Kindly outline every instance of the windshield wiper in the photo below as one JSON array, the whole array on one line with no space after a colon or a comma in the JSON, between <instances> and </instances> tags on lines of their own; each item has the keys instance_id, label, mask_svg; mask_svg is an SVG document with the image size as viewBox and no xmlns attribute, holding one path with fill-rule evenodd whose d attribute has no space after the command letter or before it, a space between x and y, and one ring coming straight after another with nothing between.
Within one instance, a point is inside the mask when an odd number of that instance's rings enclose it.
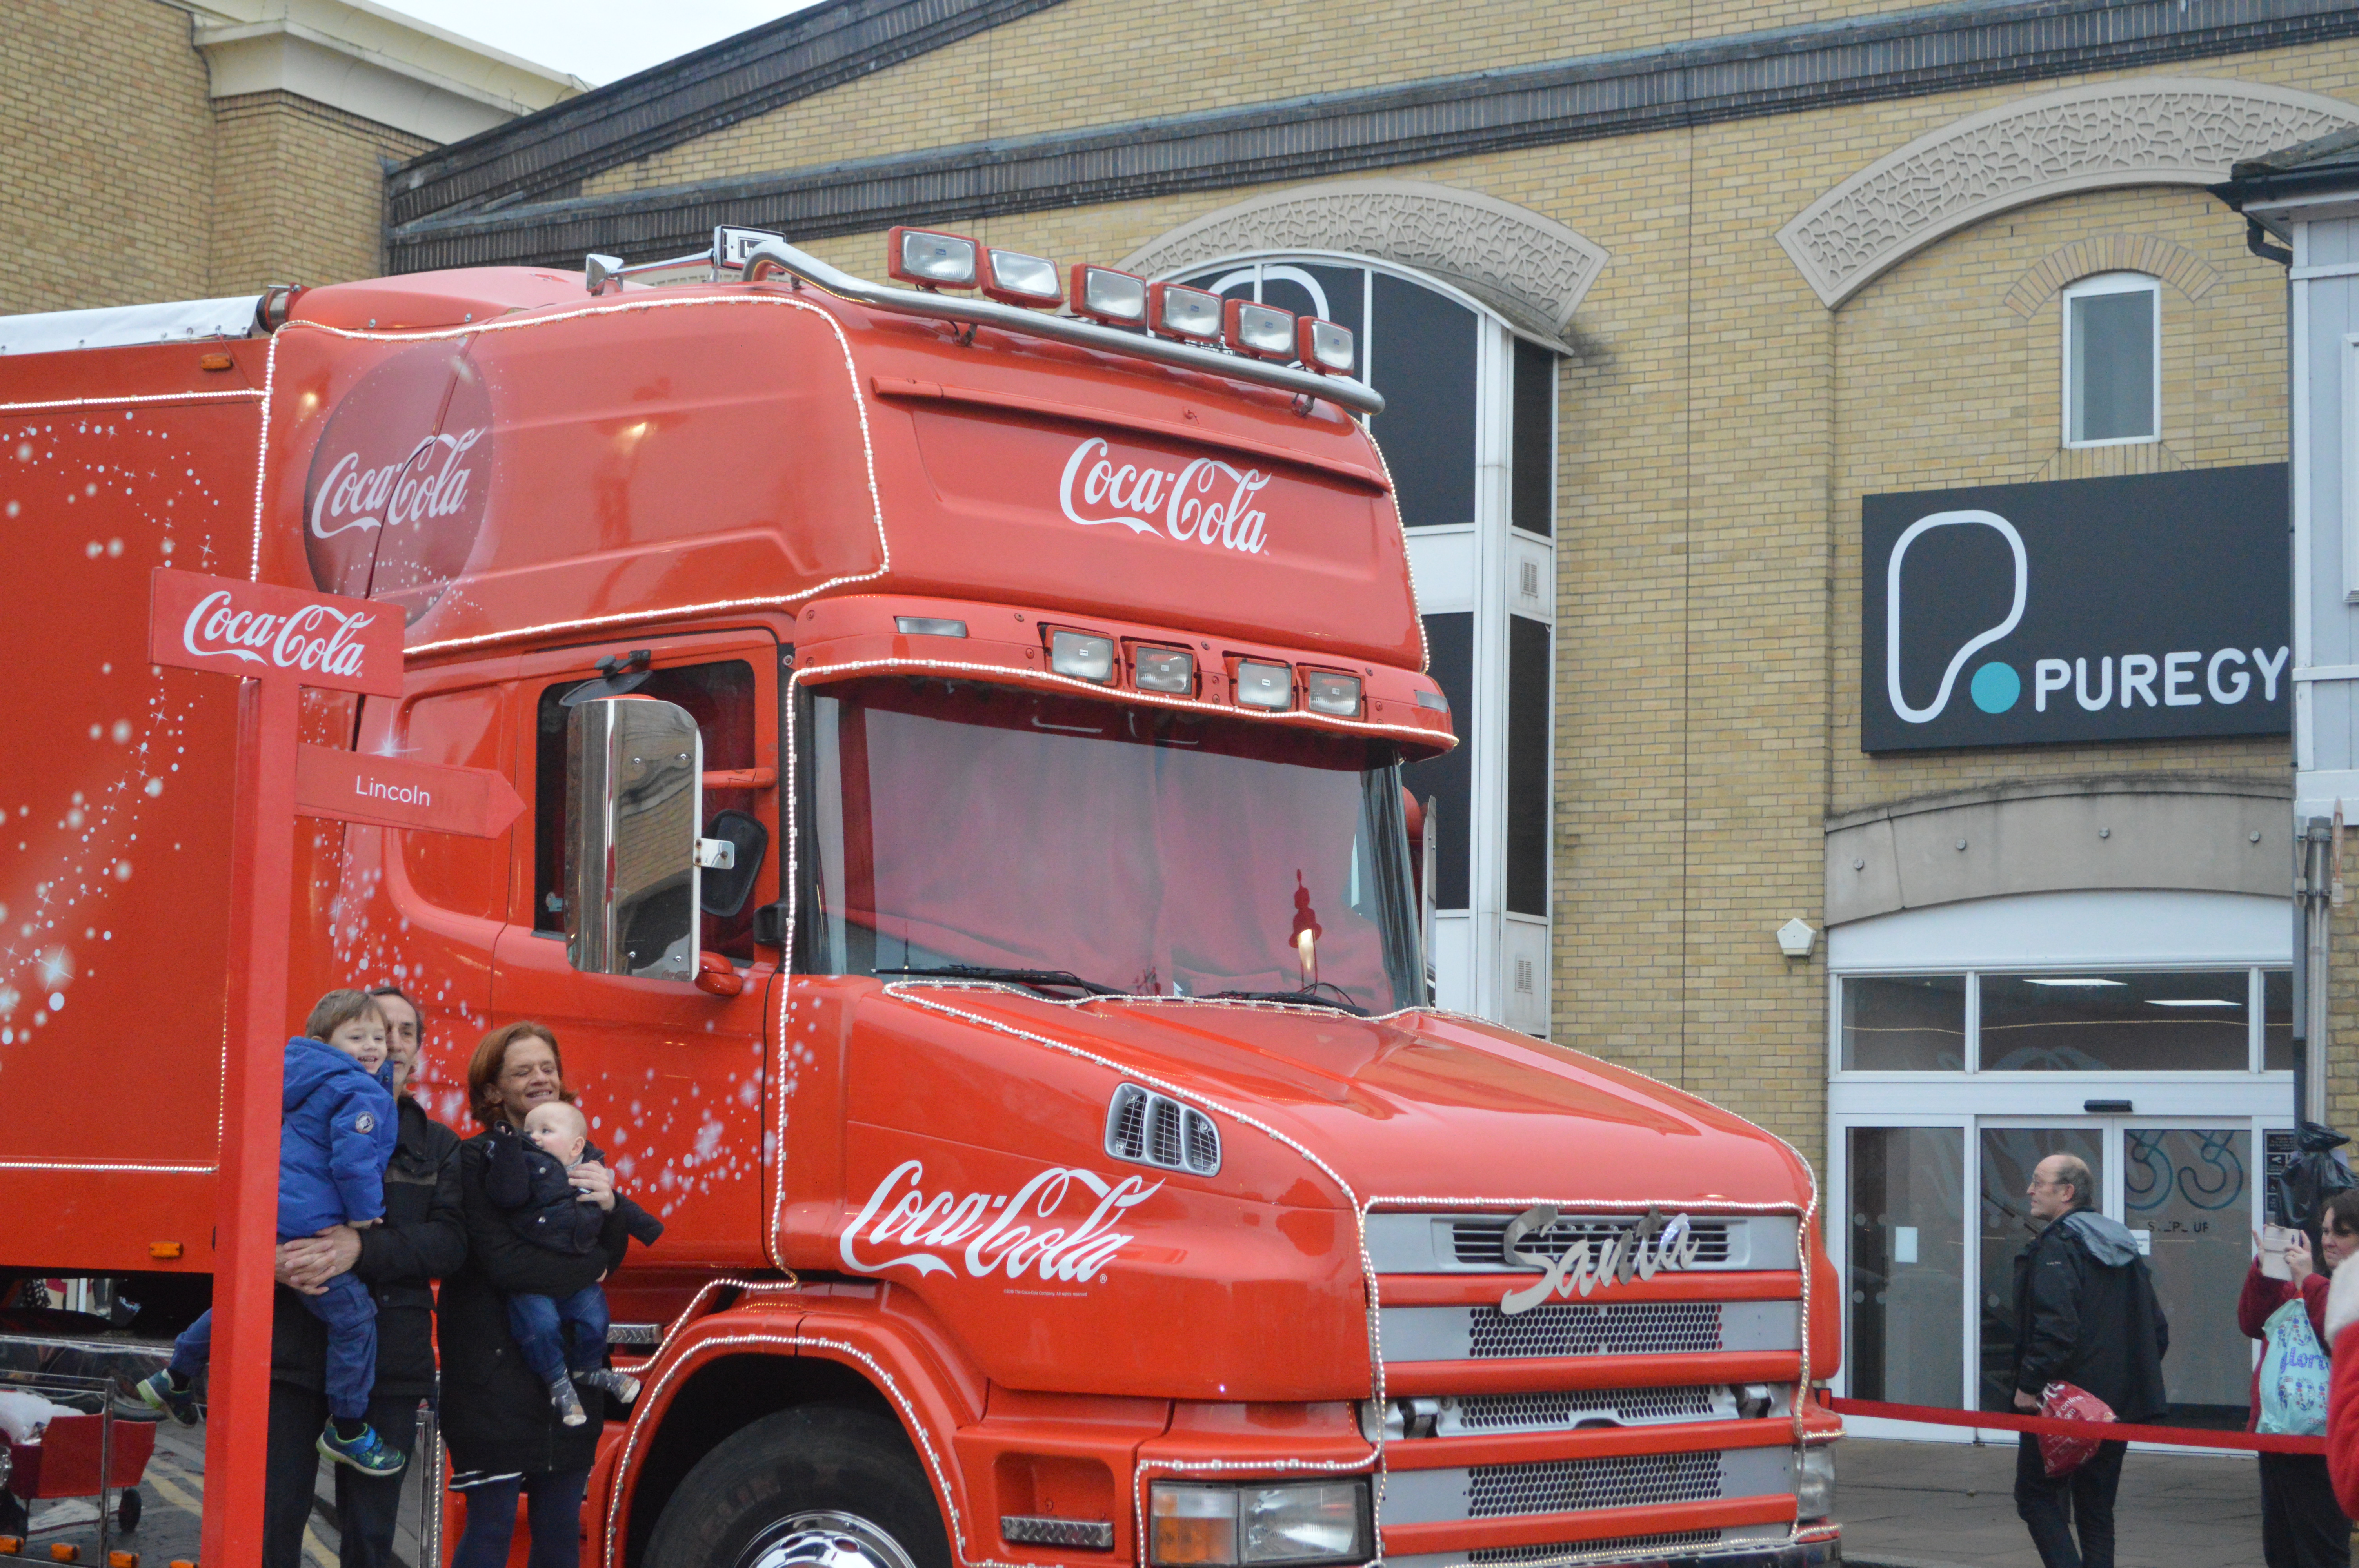
<instances>
[{"instance_id":1,"label":"windshield wiper","mask_svg":"<svg viewBox=\"0 0 2359 1568\"><path fill-rule=\"evenodd\" d=\"M992 967L954 964L931 967L895 967L876 968L875 974L1006 982L1041 991L1052 987L1075 989L1093 996L1111 996L1130 994L1117 989L1083 979L1068 970Z\"/></svg>"},{"instance_id":2,"label":"windshield wiper","mask_svg":"<svg viewBox=\"0 0 2359 1568\"><path fill-rule=\"evenodd\" d=\"M1366 1010L1351 1001L1343 990L1330 982L1321 982L1296 991L1279 991L1228 990L1201 993L1203 1000L1234 1000L1320 1006L1344 1011L1359 1017L1368 1017ZM1335 991L1333 996L1321 994L1322 990Z\"/></svg>"}]
</instances>

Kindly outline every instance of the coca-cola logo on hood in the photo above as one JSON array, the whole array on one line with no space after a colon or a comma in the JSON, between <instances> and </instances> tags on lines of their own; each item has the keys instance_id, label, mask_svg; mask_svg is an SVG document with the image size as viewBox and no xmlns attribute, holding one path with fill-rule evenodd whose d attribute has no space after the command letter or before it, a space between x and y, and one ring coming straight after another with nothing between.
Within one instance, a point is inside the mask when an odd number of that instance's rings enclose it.
<instances>
[{"instance_id":1,"label":"coca-cola logo on hood","mask_svg":"<svg viewBox=\"0 0 2359 1568\"><path fill-rule=\"evenodd\" d=\"M398 351L368 373L337 404L313 453L304 494L303 534L313 580L324 591L397 604L408 623L418 622L467 564L485 517L494 444L489 401L479 369L461 344L433 343Z\"/></svg>"}]
</instances>

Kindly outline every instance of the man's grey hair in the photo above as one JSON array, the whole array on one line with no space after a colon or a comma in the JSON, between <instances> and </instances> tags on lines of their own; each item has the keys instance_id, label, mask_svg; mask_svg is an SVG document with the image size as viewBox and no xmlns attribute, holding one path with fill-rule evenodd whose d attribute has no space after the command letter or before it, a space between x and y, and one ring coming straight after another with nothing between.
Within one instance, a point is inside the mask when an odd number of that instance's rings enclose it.
<instances>
[{"instance_id":1,"label":"man's grey hair","mask_svg":"<svg viewBox=\"0 0 2359 1568\"><path fill-rule=\"evenodd\" d=\"M2071 1212L2091 1208L2095 1206L2093 1192L2094 1179L2087 1163L2076 1156L2066 1152L2050 1156L2057 1167L2056 1181L2071 1184L2074 1192Z\"/></svg>"}]
</instances>

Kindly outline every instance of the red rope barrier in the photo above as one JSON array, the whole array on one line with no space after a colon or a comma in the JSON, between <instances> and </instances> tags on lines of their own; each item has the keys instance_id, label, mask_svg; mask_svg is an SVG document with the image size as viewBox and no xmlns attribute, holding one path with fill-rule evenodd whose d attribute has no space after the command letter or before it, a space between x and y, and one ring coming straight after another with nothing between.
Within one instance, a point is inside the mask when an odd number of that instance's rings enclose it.
<instances>
[{"instance_id":1,"label":"red rope barrier","mask_svg":"<svg viewBox=\"0 0 2359 1568\"><path fill-rule=\"evenodd\" d=\"M1838 1413L1912 1422L2069 1436L2095 1437L2103 1441L2131 1441L2197 1447L2227 1448L2262 1452L2324 1454L2327 1442L2321 1437L2215 1431L2115 1422L2093 1422L1984 1411L1971 1411L1835 1397L1829 1402Z\"/></svg>"}]
</instances>

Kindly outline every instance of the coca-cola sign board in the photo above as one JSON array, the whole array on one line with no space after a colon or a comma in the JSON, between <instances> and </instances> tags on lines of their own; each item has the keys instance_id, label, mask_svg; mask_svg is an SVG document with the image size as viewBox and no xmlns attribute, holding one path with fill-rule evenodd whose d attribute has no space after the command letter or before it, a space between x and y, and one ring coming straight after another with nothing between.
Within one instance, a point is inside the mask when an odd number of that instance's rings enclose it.
<instances>
[{"instance_id":1,"label":"coca-cola sign board","mask_svg":"<svg viewBox=\"0 0 2359 1568\"><path fill-rule=\"evenodd\" d=\"M394 603L414 625L467 565L486 514L493 450L492 414L481 371L460 344L431 343L397 352L365 375L334 407L311 458L304 495L303 535L314 583L326 591Z\"/></svg>"},{"instance_id":2,"label":"coca-cola sign board","mask_svg":"<svg viewBox=\"0 0 2359 1568\"><path fill-rule=\"evenodd\" d=\"M479 838L497 837L524 811L523 802L505 775L494 770L451 766L308 744L298 751L295 783L297 812L300 815L417 831L444 832Z\"/></svg>"},{"instance_id":3,"label":"coca-cola sign board","mask_svg":"<svg viewBox=\"0 0 2359 1568\"><path fill-rule=\"evenodd\" d=\"M392 606L238 579L159 568L152 574L151 663L237 676L289 681L306 687L398 697L403 689L402 622Z\"/></svg>"}]
</instances>

